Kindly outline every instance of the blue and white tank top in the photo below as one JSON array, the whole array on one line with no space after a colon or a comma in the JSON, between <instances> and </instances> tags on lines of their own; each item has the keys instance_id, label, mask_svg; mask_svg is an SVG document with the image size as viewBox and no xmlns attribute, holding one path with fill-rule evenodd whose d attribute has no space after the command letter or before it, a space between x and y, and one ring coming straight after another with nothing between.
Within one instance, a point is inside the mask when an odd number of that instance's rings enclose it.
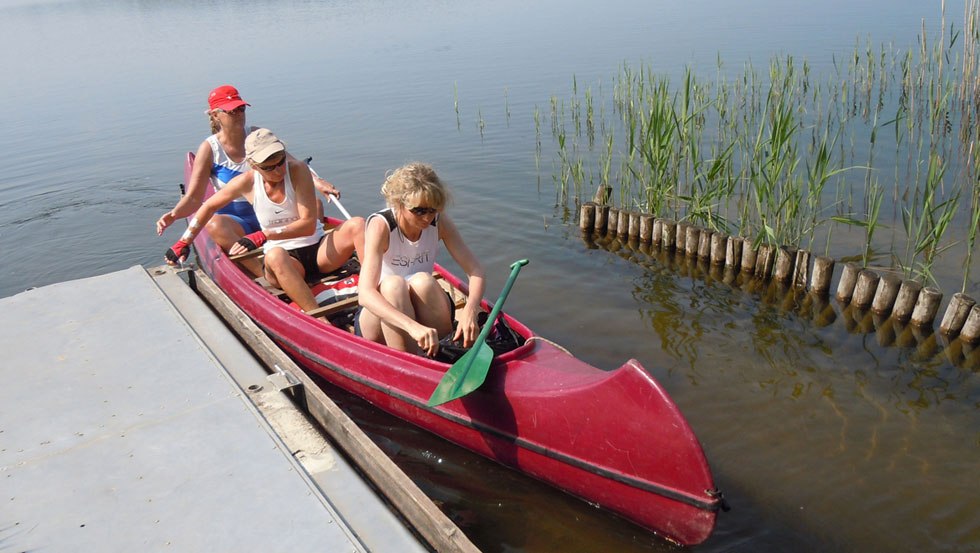
<instances>
[{"instance_id":1,"label":"blue and white tank top","mask_svg":"<svg viewBox=\"0 0 980 553\"><path fill-rule=\"evenodd\" d=\"M299 219L298 207L294 188L287 167L284 180L285 197L281 203L276 203L269 199L266 193L263 178L259 171L254 171L253 198L253 207L260 224L267 236L271 236L276 229L283 228L290 223ZM263 249L266 253L273 247L281 247L287 250L292 250L319 243L324 234L322 222L317 218L315 232L308 236L276 240L270 239L263 245Z\"/></svg>"},{"instance_id":2,"label":"blue and white tank top","mask_svg":"<svg viewBox=\"0 0 980 553\"><path fill-rule=\"evenodd\" d=\"M404 236L398 227L393 210L389 208L368 216L368 223L372 217L382 216L386 219L390 232L388 248L382 259L381 278L391 275L397 275L407 279L418 273L432 273L439 248L439 235L437 226L438 216L422 232L418 240L413 242Z\"/></svg>"},{"instance_id":3,"label":"blue and white tank top","mask_svg":"<svg viewBox=\"0 0 980 553\"><path fill-rule=\"evenodd\" d=\"M221 145L215 133L206 139L211 146L212 154L212 166L210 174L210 178L212 185L216 191L219 190L235 177L250 169L248 164L244 159L240 162L235 162L230 158ZM238 197L233 201L248 201L243 197Z\"/></svg>"}]
</instances>

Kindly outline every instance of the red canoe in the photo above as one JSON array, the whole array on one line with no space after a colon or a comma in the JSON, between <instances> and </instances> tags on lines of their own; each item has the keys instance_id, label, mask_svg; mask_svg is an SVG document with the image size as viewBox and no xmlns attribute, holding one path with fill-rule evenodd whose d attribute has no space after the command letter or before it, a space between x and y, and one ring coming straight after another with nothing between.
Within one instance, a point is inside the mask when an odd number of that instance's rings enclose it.
<instances>
[{"instance_id":1,"label":"red canoe","mask_svg":"<svg viewBox=\"0 0 980 553\"><path fill-rule=\"evenodd\" d=\"M263 330L306 369L363 398L382 409L461 446L520 471L617 514L683 546L699 544L710 535L723 500L715 488L702 448L680 411L656 380L634 359L615 370L606 372L584 363L553 343L541 339L521 323L505 314L506 323L527 340L521 347L496 356L484 385L472 394L437 407L427 407L427 400L450 365L445 363L397 351L358 337L326 321L302 314L249 278L203 231L194 242L202 270ZM451 286L465 289L460 280L437 265L436 269Z\"/></svg>"}]
</instances>

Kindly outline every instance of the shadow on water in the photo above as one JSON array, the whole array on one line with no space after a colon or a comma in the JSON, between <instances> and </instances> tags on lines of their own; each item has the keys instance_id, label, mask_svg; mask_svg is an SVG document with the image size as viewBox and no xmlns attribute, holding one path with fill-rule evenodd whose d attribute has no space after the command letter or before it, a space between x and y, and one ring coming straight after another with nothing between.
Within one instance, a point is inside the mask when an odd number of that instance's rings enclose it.
<instances>
[{"instance_id":1,"label":"shadow on water","mask_svg":"<svg viewBox=\"0 0 980 553\"><path fill-rule=\"evenodd\" d=\"M663 552L684 550L624 520L524 475L461 448L372 406L367 402L314 376L324 390L466 534L484 552L594 552L598 551L641 552ZM739 515L733 518L730 512L720 514L715 533L702 545L694 549L700 551L825 551L834 544L830 537L815 535L800 527L784 526L780 518L752 503L751 495L739 490L731 483L739 502L736 509ZM745 522L766 519L765 532L759 532L759 525Z\"/></svg>"},{"instance_id":2,"label":"shadow on water","mask_svg":"<svg viewBox=\"0 0 980 553\"><path fill-rule=\"evenodd\" d=\"M484 552L515 552L674 551L679 549L634 525L591 506L587 503L505 467L454 445L428 432L377 409L367 402L314 376L326 392L371 438L466 534Z\"/></svg>"}]
</instances>

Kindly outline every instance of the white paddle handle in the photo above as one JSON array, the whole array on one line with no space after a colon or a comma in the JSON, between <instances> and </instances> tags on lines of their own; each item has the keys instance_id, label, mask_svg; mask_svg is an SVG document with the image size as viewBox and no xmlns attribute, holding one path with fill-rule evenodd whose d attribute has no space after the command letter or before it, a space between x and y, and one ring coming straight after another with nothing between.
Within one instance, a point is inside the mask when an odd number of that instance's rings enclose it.
<instances>
[{"instance_id":1,"label":"white paddle handle","mask_svg":"<svg viewBox=\"0 0 980 553\"><path fill-rule=\"evenodd\" d=\"M344 216L348 221L352 217L350 214L340 202L339 197L329 194L327 196L328 200L336 205L338 209ZM317 178L321 178L317 173L312 167L308 165L310 171L313 176Z\"/></svg>"}]
</instances>

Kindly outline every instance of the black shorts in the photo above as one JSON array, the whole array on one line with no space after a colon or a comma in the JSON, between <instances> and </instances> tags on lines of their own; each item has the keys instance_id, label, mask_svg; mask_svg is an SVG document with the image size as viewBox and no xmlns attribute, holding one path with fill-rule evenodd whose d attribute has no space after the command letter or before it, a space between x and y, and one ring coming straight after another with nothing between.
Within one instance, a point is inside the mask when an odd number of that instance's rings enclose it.
<instances>
[{"instance_id":1,"label":"black shorts","mask_svg":"<svg viewBox=\"0 0 980 553\"><path fill-rule=\"evenodd\" d=\"M308 283L316 283L326 275L321 272L317 262L317 254L323 239L321 237L321 241L317 243L286 251L289 255L300 262L304 269L305 273L304 280Z\"/></svg>"}]
</instances>

